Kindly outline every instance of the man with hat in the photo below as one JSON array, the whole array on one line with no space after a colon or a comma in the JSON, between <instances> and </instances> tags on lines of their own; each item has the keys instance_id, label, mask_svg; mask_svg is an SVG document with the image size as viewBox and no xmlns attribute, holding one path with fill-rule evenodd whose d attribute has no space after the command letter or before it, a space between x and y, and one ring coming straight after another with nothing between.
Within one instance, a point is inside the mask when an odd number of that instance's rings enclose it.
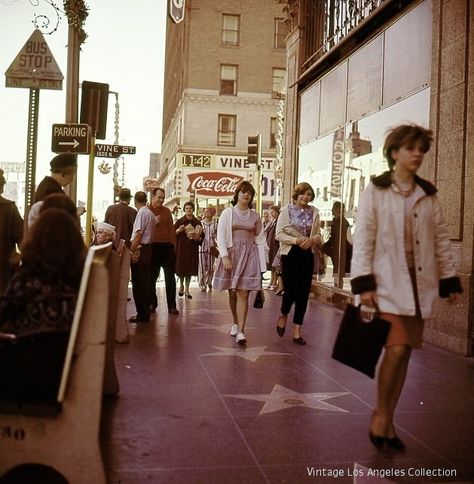
<instances>
[{"instance_id":1,"label":"man with hat","mask_svg":"<svg viewBox=\"0 0 474 484\"><path fill-rule=\"evenodd\" d=\"M50 162L51 172L51 176L46 176L40 183L37 188L33 199L33 203L44 200L44 198L52 193L63 193L62 188L70 184L74 178L77 170L77 155L69 153L63 153L55 156Z\"/></svg>"},{"instance_id":2,"label":"man with hat","mask_svg":"<svg viewBox=\"0 0 474 484\"><path fill-rule=\"evenodd\" d=\"M131 193L129 188L121 188L118 195L119 197L119 202L108 207L106 211L104 221L115 226L116 235L114 241L114 246L118 249L121 239L125 240L125 245L130 249L130 241L134 223L137 213L135 209L129 206L131 198Z\"/></svg>"}]
</instances>

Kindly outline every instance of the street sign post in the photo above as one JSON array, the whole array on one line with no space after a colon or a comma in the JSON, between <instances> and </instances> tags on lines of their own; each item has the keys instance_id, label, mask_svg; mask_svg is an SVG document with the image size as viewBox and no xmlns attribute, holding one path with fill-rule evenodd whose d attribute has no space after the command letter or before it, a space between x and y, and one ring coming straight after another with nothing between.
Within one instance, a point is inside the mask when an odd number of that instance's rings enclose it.
<instances>
[{"instance_id":1,"label":"street sign post","mask_svg":"<svg viewBox=\"0 0 474 484\"><path fill-rule=\"evenodd\" d=\"M131 154L130 155L136 154L136 146L109 145L111 144L95 144L95 156L105 158L117 158L123 155Z\"/></svg>"},{"instance_id":2,"label":"street sign post","mask_svg":"<svg viewBox=\"0 0 474 484\"><path fill-rule=\"evenodd\" d=\"M27 224L27 217L29 209L32 204L35 187L36 159L40 89L62 90L63 76L55 59L40 30L36 29L19 52L5 73L5 87L29 88L29 104L28 115L26 169L25 184L25 231Z\"/></svg>"},{"instance_id":3,"label":"street sign post","mask_svg":"<svg viewBox=\"0 0 474 484\"><path fill-rule=\"evenodd\" d=\"M88 154L91 150L90 146L91 130L87 124L53 124L52 131L52 151L56 153L67 153Z\"/></svg>"}]
</instances>

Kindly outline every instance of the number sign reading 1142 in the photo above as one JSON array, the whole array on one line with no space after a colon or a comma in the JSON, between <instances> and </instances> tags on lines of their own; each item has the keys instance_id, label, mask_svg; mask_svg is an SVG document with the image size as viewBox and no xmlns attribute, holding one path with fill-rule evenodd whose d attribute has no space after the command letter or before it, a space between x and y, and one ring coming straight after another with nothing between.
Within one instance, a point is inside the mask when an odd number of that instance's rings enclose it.
<instances>
[{"instance_id":1,"label":"number sign reading 1142","mask_svg":"<svg viewBox=\"0 0 474 484\"><path fill-rule=\"evenodd\" d=\"M117 158L120 156L128 154L133 155L131 154L136 154L136 147L134 146L110 145L108 144L95 144L95 156L105 158Z\"/></svg>"},{"instance_id":2,"label":"number sign reading 1142","mask_svg":"<svg viewBox=\"0 0 474 484\"><path fill-rule=\"evenodd\" d=\"M208 155L194 155L184 154L182 160L182 166L195 167L205 167L210 168L211 166L211 157Z\"/></svg>"}]
</instances>

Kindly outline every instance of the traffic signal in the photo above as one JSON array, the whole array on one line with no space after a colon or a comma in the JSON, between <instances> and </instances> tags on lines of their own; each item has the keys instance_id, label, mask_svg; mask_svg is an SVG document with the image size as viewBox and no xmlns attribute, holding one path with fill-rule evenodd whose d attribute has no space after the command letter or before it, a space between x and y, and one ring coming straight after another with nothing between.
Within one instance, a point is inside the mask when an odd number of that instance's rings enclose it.
<instances>
[{"instance_id":1,"label":"traffic signal","mask_svg":"<svg viewBox=\"0 0 474 484\"><path fill-rule=\"evenodd\" d=\"M92 129L92 131L97 139L105 139L106 137L107 112L108 106L109 84L86 81L82 81L81 105L80 122L88 124Z\"/></svg>"},{"instance_id":2,"label":"traffic signal","mask_svg":"<svg viewBox=\"0 0 474 484\"><path fill-rule=\"evenodd\" d=\"M257 135L253 136L248 136L248 155L247 159L249 163L253 163L257 164L260 163L261 153L261 135Z\"/></svg>"}]
</instances>

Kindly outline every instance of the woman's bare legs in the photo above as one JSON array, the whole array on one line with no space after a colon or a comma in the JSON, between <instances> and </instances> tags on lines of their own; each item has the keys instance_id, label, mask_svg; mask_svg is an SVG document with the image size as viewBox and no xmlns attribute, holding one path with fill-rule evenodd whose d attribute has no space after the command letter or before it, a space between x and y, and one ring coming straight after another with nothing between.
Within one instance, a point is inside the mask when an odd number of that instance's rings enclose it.
<instances>
[{"instance_id":1,"label":"woman's bare legs","mask_svg":"<svg viewBox=\"0 0 474 484\"><path fill-rule=\"evenodd\" d=\"M237 323L239 327L239 331L243 333L245 328L248 310L248 300L250 291L244 290L238 290L236 296L237 301L236 302L236 307Z\"/></svg>"},{"instance_id":2,"label":"woman's bare legs","mask_svg":"<svg viewBox=\"0 0 474 484\"><path fill-rule=\"evenodd\" d=\"M184 281L185 279L185 291L184 291L186 295L190 295L190 288L191 276L185 276Z\"/></svg>"},{"instance_id":3,"label":"woman's bare legs","mask_svg":"<svg viewBox=\"0 0 474 484\"><path fill-rule=\"evenodd\" d=\"M409 360L411 353L411 348L405 344L387 347L385 351L378 375L377 402L377 406L373 416L370 429L373 435L392 438L395 437L395 433L393 420L395 409L405 382Z\"/></svg>"},{"instance_id":4,"label":"woman's bare legs","mask_svg":"<svg viewBox=\"0 0 474 484\"><path fill-rule=\"evenodd\" d=\"M230 290L228 290L229 300L229 304L232 314L233 320L233 324L238 324L237 313L237 295L236 291Z\"/></svg>"}]
</instances>

